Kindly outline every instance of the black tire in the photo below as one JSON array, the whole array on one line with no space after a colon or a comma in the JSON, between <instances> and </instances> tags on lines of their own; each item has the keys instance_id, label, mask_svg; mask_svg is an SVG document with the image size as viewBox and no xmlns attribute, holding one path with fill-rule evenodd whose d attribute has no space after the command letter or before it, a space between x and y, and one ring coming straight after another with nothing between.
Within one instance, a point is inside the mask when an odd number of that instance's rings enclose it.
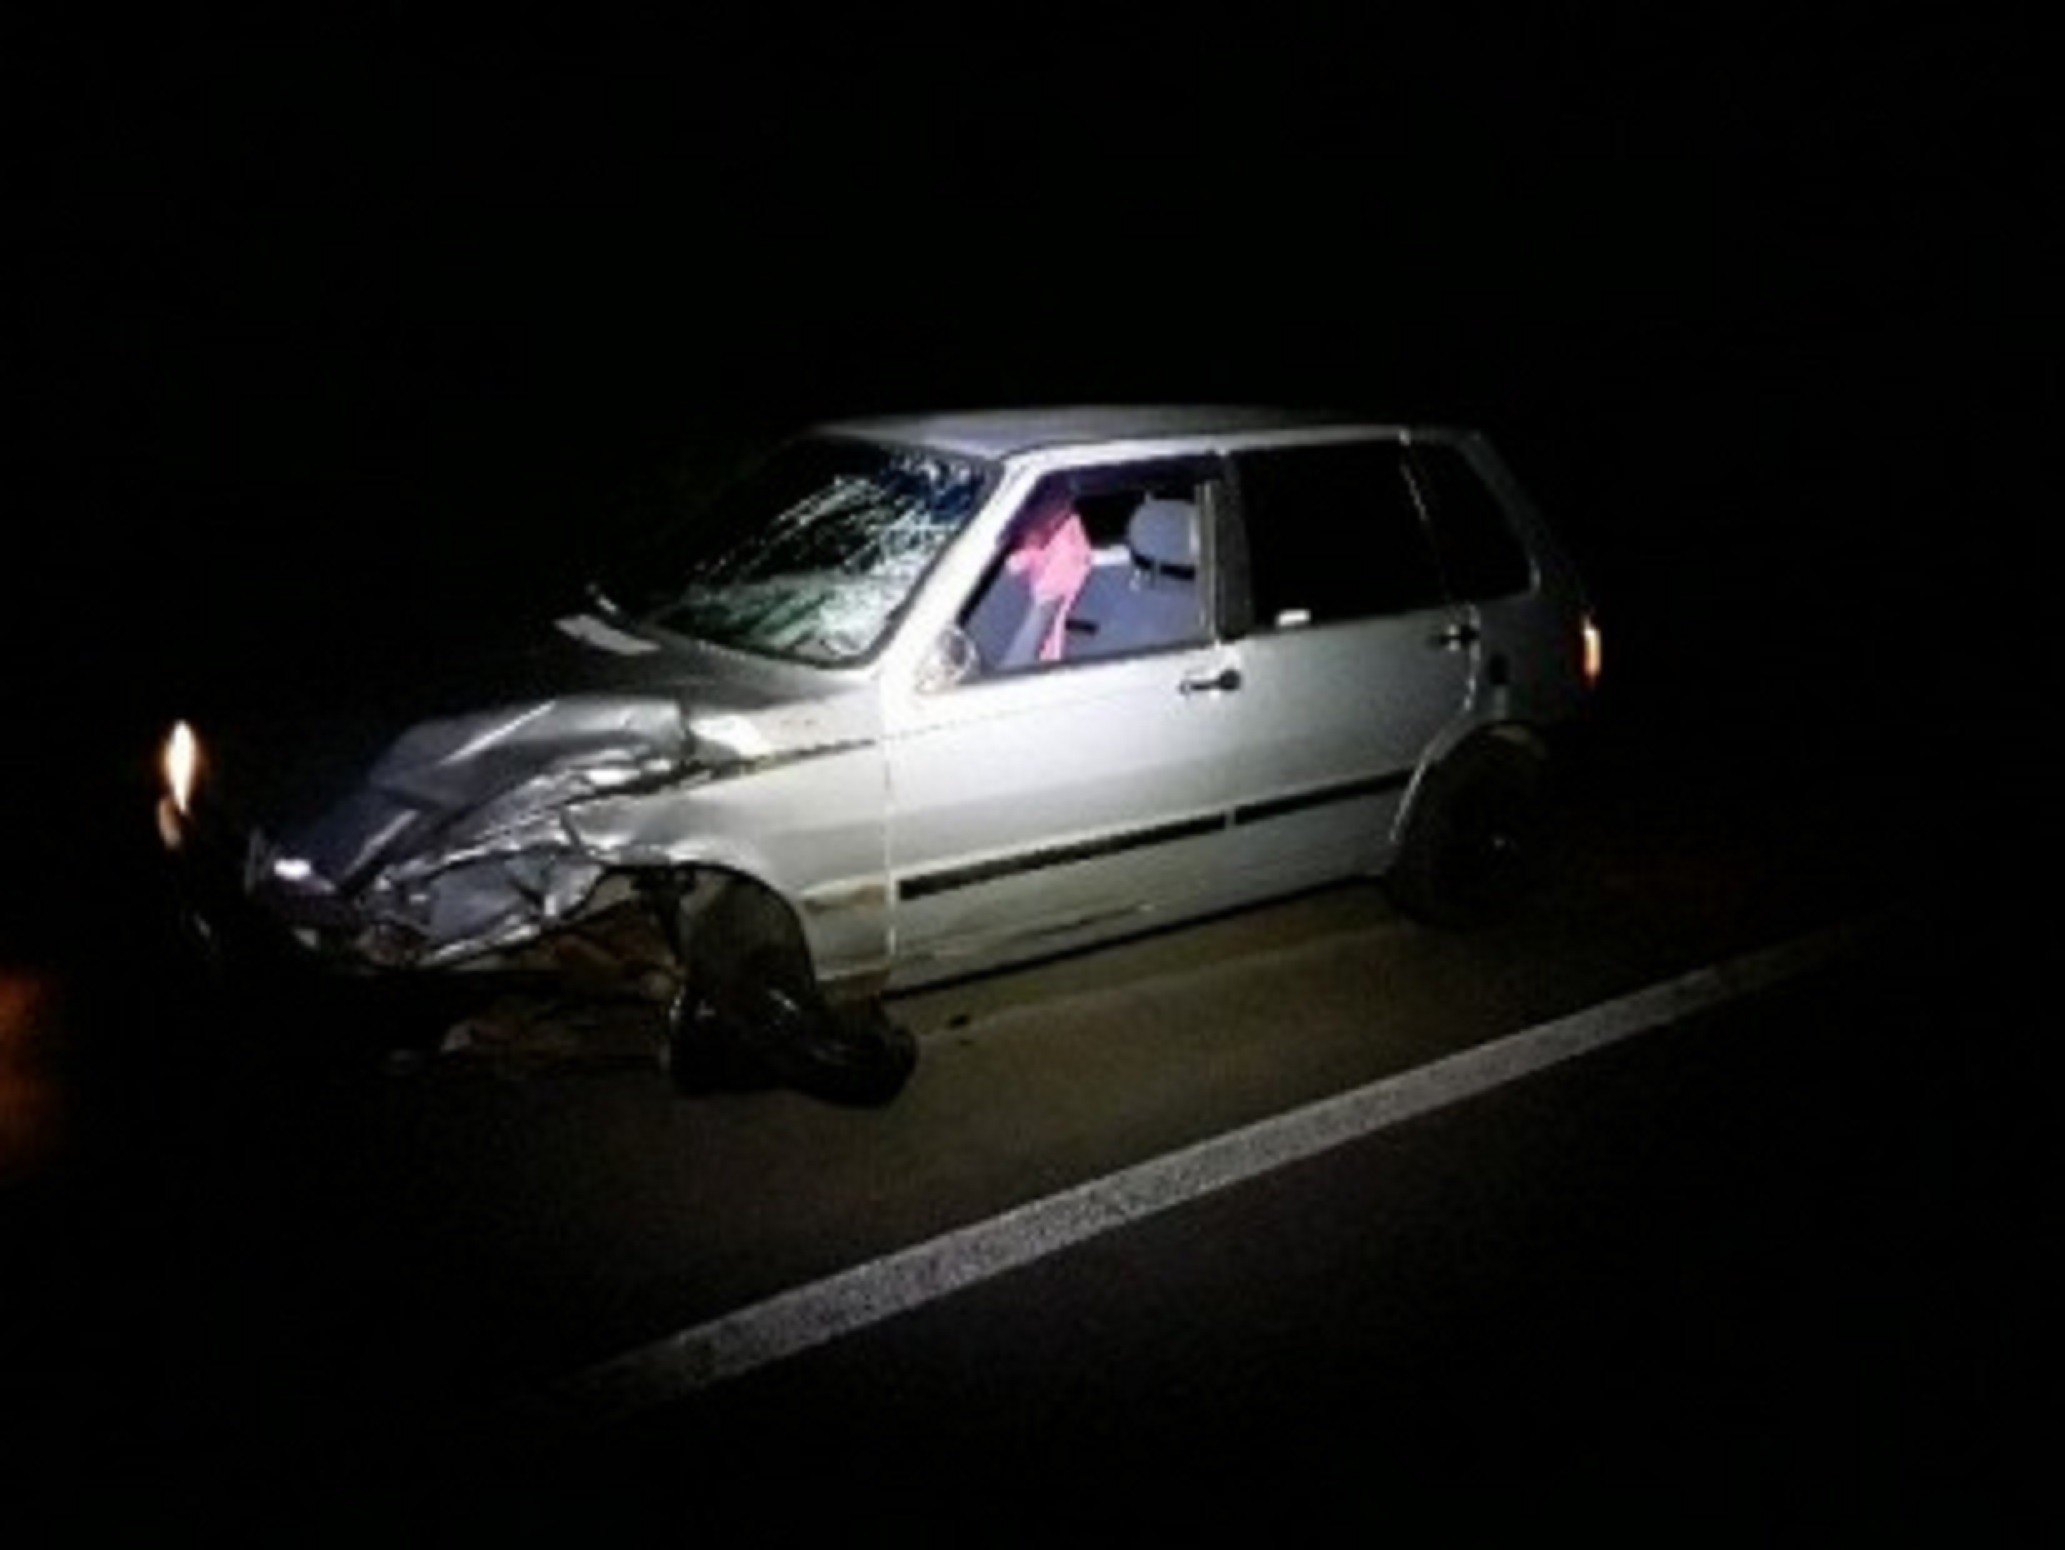
<instances>
[{"instance_id":1,"label":"black tire","mask_svg":"<svg viewBox=\"0 0 2065 1550\"><path fill-rule=\"evenodd\" d=\"M910 1031L890 1018L879 1004L872 1001L845 1008L825 1008L814 1038L791 1050L803 1056L788 1078L788 1084L821 1100L850 1107L874 1107L886 1104L902 1093L917 1065L917 1043Z\"/></svg>"},{"instance_id":2,"label":"black tire","mask_svg":"<svg viewBox=\"0 0 2065 1550\"><path fill-rule=\"evenodd\" d=\"M670 1009L667 1046L669 1071L678 1089L690 1094L785 1086L830 1102L855 1106L883 1105L899 1094L916 1068L916 1040L872 1003L841 1009L826 1004L806 965L793 950L762 944L736 962L693 974Z\"/></svg>"},{"instance_id":3,"label":"black tire","mask_svg":"<svg viewBox=\"0 0 2065 1550\"><path fill-rule=\"evenodd\" d=\"M1489 737L1464 745L1428 774L1384 887L1397 908L1417 920L1452 928L1476 927L1509 914L1539 880L1546 774L1542 757L1517 743Z\"/></svg>"},{"instance_id":4,"label":"black tire","mask_svg":"<svg viewBox=\"0 0 2065 1550\"><path fill-rule=\"evenodd\" d=\"M730 1019L721 1014L714 999L705 988L692 981L684 985L668 1008L665 1049L666 1068L676 1089L687 1096L770 1087L773 1079L750 1058Z\"/></svg>"}]
</instances>

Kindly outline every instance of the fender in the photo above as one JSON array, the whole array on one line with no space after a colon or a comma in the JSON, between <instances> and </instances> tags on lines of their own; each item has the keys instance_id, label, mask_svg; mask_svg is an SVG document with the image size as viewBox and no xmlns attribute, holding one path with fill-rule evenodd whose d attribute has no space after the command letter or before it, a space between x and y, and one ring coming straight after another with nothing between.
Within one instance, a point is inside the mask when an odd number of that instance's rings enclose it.
<instances>
[{"instance_id":1,"label":"fender","mask_svg":"<svg viewBox=\"0 0 2065 1550\"><path fill-rule=\"evenodd\" d=\"M1434 771L1469 747L1485 739L1512 745L1545 764L1549 756L1548 744L1539 729L1522 722L1485 723L1463 716L1436 740L1420 763L1394 818L1389 839L1394 849L1404 841Z\"/></svg>"}]
</instances>

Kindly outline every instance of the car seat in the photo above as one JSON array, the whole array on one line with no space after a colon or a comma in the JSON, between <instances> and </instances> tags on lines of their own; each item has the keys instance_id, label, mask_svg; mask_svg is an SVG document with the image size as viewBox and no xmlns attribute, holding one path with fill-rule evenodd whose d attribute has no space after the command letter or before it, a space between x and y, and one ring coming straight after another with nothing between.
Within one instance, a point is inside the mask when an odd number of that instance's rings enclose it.
<instances>
[{"instance_id":1,"label":"car seat","mask_svg":"<svg viewBox=\"0 0 2065 1550\"><path fill-rule=\"evenodd\" d=\"M1199 527L1197 506L1192 501L1150 497L1135 510L1127 526L1128 566L1093 571L1068 616L1069 658L1108 656L1200 640L1207 631L1198 585Z\"/></svg>"}]
</instances>

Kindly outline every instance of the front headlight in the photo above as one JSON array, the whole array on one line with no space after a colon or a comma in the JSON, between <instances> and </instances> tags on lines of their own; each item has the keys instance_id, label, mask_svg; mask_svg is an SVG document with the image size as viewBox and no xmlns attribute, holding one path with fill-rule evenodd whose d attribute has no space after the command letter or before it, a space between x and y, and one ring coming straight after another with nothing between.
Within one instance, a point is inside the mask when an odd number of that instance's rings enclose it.
<instances>
[{"instance_id":1,"label":"front headlight","mask_svg":"<svg viewBox=\"0 0 2065 1550\"><path fill-rule=\"evenodd\" d=\"M190 725L182 719L174 725L164 743L161 755L161 770L167 794L180 817L190 816L193 794L201 772L202 758L198 740Z\"/></svg>"}]
</instances>

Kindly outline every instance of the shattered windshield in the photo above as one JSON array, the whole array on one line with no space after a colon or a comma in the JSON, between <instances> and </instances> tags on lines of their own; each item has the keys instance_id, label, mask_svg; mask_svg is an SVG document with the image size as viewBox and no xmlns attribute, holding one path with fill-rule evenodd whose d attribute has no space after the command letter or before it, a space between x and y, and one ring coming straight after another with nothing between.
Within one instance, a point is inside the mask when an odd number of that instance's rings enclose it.
<instances>
[{"instance_id":1,"label":"shattered windshield","mask_svg":"<svg viewBox=\"0 0 2065 1550\"><path fill-rule=\"evenodd\" d=\"M701 515L670 529L601 579L612 605L663 629L726 646L823 665L852 663L872 653L936 556L977 510L990 482L988 467L935 453L825 438L795 442L775 454Z\"/></svg>"}]
</instances>

